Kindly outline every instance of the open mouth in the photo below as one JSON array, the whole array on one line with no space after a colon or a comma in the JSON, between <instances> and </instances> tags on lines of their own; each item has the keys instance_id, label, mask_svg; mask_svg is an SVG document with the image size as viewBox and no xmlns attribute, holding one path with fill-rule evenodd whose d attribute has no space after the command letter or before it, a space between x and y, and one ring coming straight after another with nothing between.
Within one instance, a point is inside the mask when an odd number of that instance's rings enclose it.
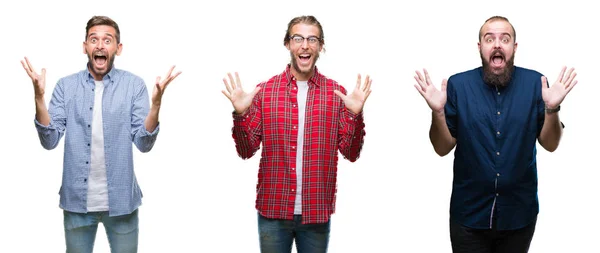
<instances>
[{"instance_id":1,"label":"open mouth","mask_svg":"<svg viewBox=\"0 0 600 253\"><path fill-rule=\"evenodd\" d=\"M96 52L93 56L94 63L99 66L102 66L106 64L107 60L107 56L102 52Z\"/></svg>"},{"instance_id":2,"label":"open mouth","mask_svg":"<svg viewBox=\"0 0 600 253\"><path fill-rule=\"evenodd\" d=\"M498 52L498 53L493 54L490 61L494 66L501 66L505 62L505 58L503 54Z\"/></svg>"},{"instance_id":3,"label":"open mouth","mask_svg":"<svg viewBox=\"0 0 600 253\"><path fill-rule=\"evenodd\" d=\"M300 63L304 64L308 64L310 62L311 56L310 54L300 54L298 58L299 58Z\"/></svg>"}]
</instances>

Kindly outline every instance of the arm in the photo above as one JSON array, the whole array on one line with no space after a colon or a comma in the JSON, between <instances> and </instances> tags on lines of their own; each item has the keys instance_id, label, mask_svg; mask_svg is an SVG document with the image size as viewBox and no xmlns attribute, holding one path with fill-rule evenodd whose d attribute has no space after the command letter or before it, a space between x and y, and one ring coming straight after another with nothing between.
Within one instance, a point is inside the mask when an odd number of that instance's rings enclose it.
<instances>
[{"instance_id":1,"label":"arm","mask_svg":"<svg viewBox=\"0 0 600 253\"><path fill-rule=\"evenodd\" d=\"M256 87L252 93L247 93L243 91L240 79L238 73L234 73L236 77L235 81L232 75L228 73L230 84L224 77L223 81L227 91L223 90L221 91L230 101L234 108L233 116L234 124L232 131L232 136L236 145L236 151L241 158L246 159L252 157L259 148L262 137L262 95L257 95L261 87L261 83Z\"/></svg>"},{"instance_id":2,"label":"arm","mask_svg":"<svg viewBox=\"0 0 600 253\"><path fill-rule=\"evenodd\" d=\"M432 111L432 121L429 133L429 137L432 144L436 153L440 156L445 156L454 148L456 144L456 140L451 134L448 127L446 120L446 116L443 110L441 111Z\"/></svg>"},{"instance_id":3,"label":"arm","mask_svg":"<svg viewBox=\"0 0 600 253\"><path fill-rule=\"evenodd\" d=\"M441 90L437 90L431 81L428 73L424 68L424 77L420 72L416 72L417 75L414 77L418 84L413 85L425 99L432 111L432 121L429 133L429 137L435 151L440 156L445 156L456 146L456 140L453 136L448 125L454 122L456 114L456 110L454 101L455 97L452 89L447 91L448 81L444 79L441 86ZM450 103L446 103L449 95L451 98Z\"/></svg>"},{"instance_id":4,"label":"arm","mask_svg":"<svg viewBox=\"0 0 600 253\"><path fill-rule=\"evenodd\" d=\"M50 110L47 110L44 97L45 93L45 79L46 69L42 69L41 75L37 74L27 57L25 57L25 61L21 61L23 67L31 79L34 87L34 97L36 112L34 123L42 146L46 149L50 150L55 148L64 134L66 123L66 117L64 107L64 96L62 84L59 82L54 90L50 105Z\"/></svg>"},{"instance_id":5,"label":"arm","mask_svg":"<svg viewBox=\"0 0 600 253\"><path fill-rule=\"evenodd\" d=\"M562 137L563 127L560 121L558 112L554 112L552 113L545 113L543 126L539 135L538 141L543 148L550 152L552 152L556 150L559 144L561 137Z\"/></svg>"},{"instance_id":6,"label":"arm","mask_svg":"<svg viewBox=\"0 0 600 253\"><path fill-rule=\"evenodd\" d=\"M562 136L563 126L559 118L558 111L555 111L560 105L566 96L577 83L575 79L576 75L572 67L565 75L566 67L563 67L556 82L550 88L548 85L546 76L541 76L542 90L542 96L545 113L543 114L539 112L540 115L544 115L542 119L543 121L543 125L538 137L538 141L542 147L548 151L552 152L556 150Z\"/></svg>"},{"instance_id":7,"label":"arm","mask_svg":"<svg viewBox=\"0 0 600 253\"><path fill-rule=\"evenodd\" d=\"M347 159L351 162L355 162L358 158L360 154L364 141L365 132L364 128L365 126L363 118L363 114L362 110L359 114L355 114L349 110L344 106L341 111L340 121L339 126L338 148L341 154Z\"/></svg>"},{"instance_id":8,"label":"arm","mask_svg":"<svg viewBox=\"0 0 600 253\"><path fill-rule=\"evenodd\" d=\"M177 76L181 74L181 70L174 75L172 75L173 69L174 71L175 66L172 66L168 73L166 78L162 82L160 77L161 76L157 77L152 97L152 105L148 114L144 122L145 127L147 131L152 132L158 127L159 121L159 115L160 109L162 102L162 97L165 91L165 90L172 80L174 80Z\"/></svg>"},{"instance_id":9,"label":"arm","mask_svg":"<svg viewBox=\"0 0 600 253\"><path fill-rule=\"evenodd\" d=\"M359 73L355 88L350 95L346 95L346 91L342 87L342 91L334 90L335 94L343 100L344 106L341 111L340 118L338 140L338 148L343 156L351 162L353 162L357 160L360 154L364 140L365 133L364 129L363 108L366 101L371 92L372 79L367 75L364 83L361 87L361 76Z\"/></svg>"},{"instance_id":10,"label":"arm","mask_svg":"<svg viewBox=\"0 0 600 253\"><path fill-rule=\"evenodd\" d=\"M131 113L131 137L133 142L140 152L146 153L151 150L156 140L160 127L156 121L155 127L151 132L146 128L146 123L150 117L149 110L149 98L147 88L142 80L140 85L138 85L138 89L134 98ZM155 120L157 121L157 114Z\"/></svg>"},{"instance_id":11,"label":"arm","mask_svg":"<svg viewBox=\"0 0 600 253\"><path fill-rule=\"evenodd\" d=\"M251 106L245 113L239 114L233 111L233 121L234 125L232 129L232 137L233 137L238 155L243 159L251 158L256 152L259 149L262 138L262 119L261 94L256 95Z\"/></svg>"},{"instance_id":12,"label":"arm","mask_svg":"<svg viewBox=\"0 0 600 253\"><path fill-rule=\"evenodd\" d=\"M173 75L171 74L176 66L172 66L167 74L166 78L162 82L160 76L156 78L156 81L152 96L152 106L148 112L148 94L145 83L142 82L134 100L132 111L132 120L131 124L132 136L133 141L137 148L142 152L149 152L152 148L156 140L159 130L159 113L162 101L162 97L169 83L177 77L182 72L180 71Z\"/></svg>"}]
</instances>

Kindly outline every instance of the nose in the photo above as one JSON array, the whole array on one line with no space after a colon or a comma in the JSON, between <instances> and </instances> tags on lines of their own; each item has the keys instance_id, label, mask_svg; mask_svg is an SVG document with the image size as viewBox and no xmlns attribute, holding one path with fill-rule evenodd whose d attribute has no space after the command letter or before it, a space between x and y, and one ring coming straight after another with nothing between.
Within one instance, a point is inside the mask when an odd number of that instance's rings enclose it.
<instances>
[{"instance_id":1,"label":"nose","mask_svg":"<svg viewBox=\"0 0 600 253\"><path fill-rule=\"evenodd\" d=\"M302 43L301 44L302 49L307 49L309 48L308 39L304 39Z\"/></svg>"},{"instance_id":2,"label":"nose","mask_svg":"<svg viewBox=\"0 0 600 253\"><path fill-rule=\"evenodd\" d=\"M105 45L103 41L98 41L100 42L96 43L96 48L99 49L104 49L105 47Z\"/></svg>"},{"instance_id":3,"label":"nose","mask_svg":"<svg viewBox=\"0 0 600 253\"><path fill-rule=\"evenodd\" d=\"M499 39L495 40L494 41L493 47L496 48L500 48L501 46L501 40L497 40Z\"/></svg>"}]
</instances>

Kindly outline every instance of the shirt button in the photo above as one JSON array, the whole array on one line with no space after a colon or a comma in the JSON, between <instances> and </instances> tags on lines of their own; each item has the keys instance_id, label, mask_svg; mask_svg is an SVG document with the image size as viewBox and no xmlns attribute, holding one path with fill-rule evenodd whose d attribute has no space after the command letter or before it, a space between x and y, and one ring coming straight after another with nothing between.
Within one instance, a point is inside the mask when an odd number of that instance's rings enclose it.
<instances>
[{"instance_id":1,"label":"shirt button","mask_svg":"<svg viewBox=\"0 0 600 253\"><path fill-rule=\"evenodd\" d=\"M89 161L86 161L86 164L89 164Z\"/></svg>"},{"instance_id":2,"label":"shirt button","mask_svg":"<svg viewBox=\"0 0 600 253\"><path fill-rule=\"evenodd\" d=\"M294 189L290 190L293 192L296 190Z\"/></svg>"},{"instance_id":3,"label":"shirt button","mask_svg":"<svg viewBox=\"0 0 600 253\"><path fill-rule=\"evenodd\" d=\"M296 107L296 104L291 105L294 107Z\"/></svg>"},{"instance_id":4,"label":"shirt button","mask_svg":"<svg viewBox=\"0 0 600 253\"><path fill-rule=\"evenodd\" d=\"M87 124L88 128L92 127L88 124L88 126Z\"/></svg>"},{"instance_id":5,"label":"shirt button","mask_svg":"<svg viewBox=\"0 0 600 253\"><path fill-rule=\"evenodd\" d=\"M500 153L500 152L496 152L496 153L499 157Z\"/></svg>"},{"instance_id":6,"label":"shirt button","mask_svg":"<svg viewBox=\"0 0 600 253\"><path fill-rule=\"evenodd\" d=\"M496 193L496 196L499 196L499 193Z\"/></svg>"},{"instance_id":7,"label":"shirt button","mask_svg":"<svg viewBox=\"0 0 600 253\"><path fill-rule=\"evenodd\" d=\"M500 95L502 93L499 92L496 94Z\"/></svg>"},{"instance_id":8,"label":"shirt button","mask_svg":"<svg viewBox=\"0 0 600 253\"><path fill-rule=\"evenodd\" d=\"M91 110L92 110L92 107L88 108Z\"/></svg>"},{"instance_id":9,"label":"shirt button","mask_svg":"<svg viewBox=\"0 0 600 253\"><path fill-rule=\"evenodd\" d=\"M353 120L353 118L351 117L348 118L351 120Z\"/></svg>"},{"instance_id":10,"label":"shirt button","mask_svg":"<svg viewBox=\"0 0 600 253\"><path fill-rule=\"evenodd\" d=\"M85 182L87 182L87 179L82 180Z\"/></svg>"},{"instance_id":11,"label":"shirt button","mask_svg":"<svg viewBox=\"0 0 600 253\"><path fill-rule=\"evenodd\" d=\"M499 116L501 114L499 110L497 113Z\"/></svg>"},{"instance_id":12,"label":"shirt button","mask_svg":"<svg viewBox=\"0 0 600 253\"><path fill-rule=\"evenodd\" d=\"M291 168L292 171L296 170L294 169L296 168Z\"/></svg>"},{"instance_id":13,"label":"shirt button","mask_svg":"<svg viewBox=\"0 0 600 253\"><path fill-rule=\"evenodd\" d=\"M296 129L297 127L298 126L293 126L293 129Z\"/></svg>"},{"instance_id":14,"label":"shirt button","mask_svg":"<svg viewBox=\"0 0 600 253\"><path fill-rule=\"evenodd\" d=\"M500 135L500 132L498 130L497 135Z\"/></svg>"},{"instance_id":15,"label":"shirt button","mask_svg":"<svg viewBox=\"0 0 600 253\"><path fill-rule=\"evenodd\" d=\"M291 146L292 149L295 149L295 146Z\"/></svg>"},{"instance_id":16,"label":"shirt button","mask_svg":"<svg viewBox=\"0 0 600 253\"><path fill-rule=\"evenodd\" d=\"M500 173L497 173L497 177L501 176L500 175Z\"/></svg>"},{"instance_id":17,"label":"shirt button","mask_svg":"<svg viewBox=\"0 0 600 253\"><path fill-rule=\"evenodd\" d=\"M89 148L90 144L90 143L88 143L87 145Z\"/></svg>"},{"instance_id":18,"label":"shirt button","mask_svg":"<svg viewBox=\"0 0 600 253\"><path fill-rule=\"evenodd\" d=\"M94 89L91 90L94 91Z\"/></svg>"}]
</instances>

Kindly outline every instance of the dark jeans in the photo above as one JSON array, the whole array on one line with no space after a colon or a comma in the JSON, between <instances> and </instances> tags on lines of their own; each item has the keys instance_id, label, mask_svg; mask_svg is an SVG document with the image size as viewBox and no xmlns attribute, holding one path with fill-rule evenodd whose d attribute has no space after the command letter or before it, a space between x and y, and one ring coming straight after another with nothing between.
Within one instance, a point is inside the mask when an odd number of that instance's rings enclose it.
<instances>
[{"instance_id":1,"label":"dark jeans","mask_svg":"<svg viewBox=\"0 0 600 253\"><path fill-rule=\"evenodd\" d=\"M492 229L475 229L463 226L450 219L450 233L453 253L524 253L528 252L529 248L535 229L537 217L533 222L522 228L514 230L496 230L495 218L492 225Z\"/></svg>"},{"instance_id":2,"label":"dark jeans","mask_svg":"<svg viewBox=\"0 0 600 253\"><path fill-rule=\"evenodd\" d=\"M330 230L330 219L327 223L313 224L301 224L301 215L295 215L293 220L270 219L258 214L258 224L260 248L262 253L288 253L292 251L292 244L295 238L297 253L327 253Z\"/></svg>"}]
</instances>

